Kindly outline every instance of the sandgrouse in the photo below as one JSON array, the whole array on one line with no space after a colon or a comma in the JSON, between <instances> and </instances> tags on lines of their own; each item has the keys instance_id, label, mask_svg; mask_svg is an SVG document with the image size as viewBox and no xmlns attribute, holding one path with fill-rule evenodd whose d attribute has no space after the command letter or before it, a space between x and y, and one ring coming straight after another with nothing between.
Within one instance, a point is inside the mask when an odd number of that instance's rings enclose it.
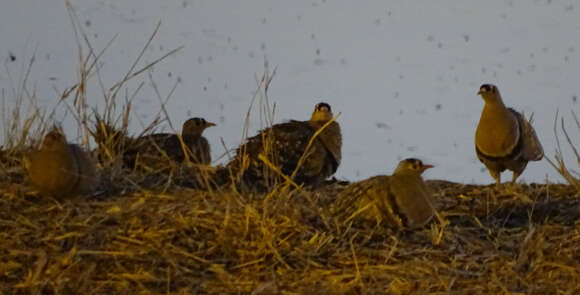
<instances>
[{"instance_id":1,"label":"sandgrouse","mask_svg":"<svg viewBox=\"0 0 580 295\"><path fill-rule=\"evenodd\" d=\"M188 120L183 124L181 136L185 147L183 147L178 135L166 133L160 133L148 135L131 140L131 144L126 150L124 154L124 160L127 166L134 167L138 158L147 164L151 164L164 158L180 163L186 160L184 150L186 151L189 159L192 163L208 165L211 161L210 146L206 138L202 136L203 130L216 124L209 122L202 118L195 117Z\"/></svg>"},{"instance_id":2,"label":"sandgrouse","mask_svg":"<svg viewBox=\"0 0 580 295\"><path fill-rule=\"evenodd\" d=\"M245 143L238 148L235 158L225 167L234 174L240 177L243 183L253 188L264 189L276 182L280 179L278 174L265 165L263 161L257 157L262 154L283 173L288 176L292 175L297 167L302 156L302 163L297 171L293 180L298 184L316 185L335 173L341 162L341 154L342 138L339 124L335 120L326 126L313 140L308 148L309 143L317 131L333 118L333 114L329 104L322 102L316 105L309 121L291 121L274 125L269 128L262 130L255 136L247 139Z\"/></svg>"},{"instance_id":3,"label":"sandgrouse","mask_svg":"<svg viewBox=\"0 0 580 295\"><path fill-rule=\"evenodd\" d=\"M349 185L338 195L336 203L332 208L333 214L338 217L341 223L345 223L352 219L376 221L378 225L383 223L388 226L398 229L414 229L423 227L431 220L435 213L431 196L421 176L423 172L434 166L423 164L420 160L413 158L408 158L400 161L392 176L382 175L376 176Z\"/></svg>"},{"instance_id":4,"label":"sandgrouse","mask_svg":"<svg viewBox=\"0 0 580 295\"><path fill-rule=\"evenodd\" d=\"M543 155L543 149L530 122L523 115L511 108L507 108L504 104L498 89L495 85L485 84L480 87L478 94L483 98L485 103L475 135L475 145L477 156L482 163L486 166L498 186L501 182L501 172L507 169L513 171L512 184L518 177L524 170L527 165L528 161L538 161L542 159Z\"/></svg>"},{"instance_id":5,"label":"sandgrouse","mask_svg":"<svg viewBox=\"0 0 580 295\"><path fill-rule=\"evenodd\" d=\"M88 194L94 191L98 183L98 177L94 160L84 149L77 145L67 143L66 139L62 131L57 128L53 128L44 138L40 149L30 154L24 160L31 182L42 193L58 197L72 196L82 194Z\"/></svg>"}]
</instances>

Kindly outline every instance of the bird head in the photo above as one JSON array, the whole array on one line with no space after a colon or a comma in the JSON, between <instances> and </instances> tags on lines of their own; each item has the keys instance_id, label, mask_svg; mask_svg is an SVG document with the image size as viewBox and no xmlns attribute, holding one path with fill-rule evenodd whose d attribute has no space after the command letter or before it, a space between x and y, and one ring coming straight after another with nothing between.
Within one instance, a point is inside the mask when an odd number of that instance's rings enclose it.
<instances>
[{"instance_id":1,"label":"bird head","mask_svg":"<svg viewBox=\"0 0 580 295\"><path fill-rule=\"evenodd\" d=\"M425 170L435 167L432 165L424 164L421 160L414 158L408 158L399 162L399 163L394 173L411 173L421 175Z\"/></svg>"},{"instance_id":2,"label":"bird head","mask_svg":"<svg viewBox=\"0 0 580 295\"><path fill-rule=\"evenodd\" d=\"M182 131L182 135L201 135L205 129L217 125L213 123L207 121L203 118L195 117L194 118L188 119L183 125Z\"/></svg>"},{"instance_id":3,"label":"bird head","mask_svg":"<svg viewBox=\"0 0 580 295\"><path fill-rule=\"evenodd\" d=\"M311 121L320 121L325 122L330 120L333 118L333 114L330 105L324 102L321 102L316 105L314 110L312 114Z\"/></svg>"},{"instance_id":4,"label":"bird head","mask_svg":"<svg viewBox=\"0 0 580 295\"><path fill-rule=\"evenodd\" d=\"M491 102L501 102L501 97L498 89L495 85L491 84L485 84L481 85L479 90L476 95L481 95L481 96L484 100L486 103Z\"/></svg>"},{"instance_id":5,"label":"bird head","mask_svg":"<svg viewBox=\"0 0 580 295\"><path fill-rule=\"evenodd\" d=\"M45 150L54 150L59 148L62 146L67 144L66 138L62 131L57 128L53 128L50 132L46 134L43 140L42 145L42 149Z\"/></svg>"}]
</instances>

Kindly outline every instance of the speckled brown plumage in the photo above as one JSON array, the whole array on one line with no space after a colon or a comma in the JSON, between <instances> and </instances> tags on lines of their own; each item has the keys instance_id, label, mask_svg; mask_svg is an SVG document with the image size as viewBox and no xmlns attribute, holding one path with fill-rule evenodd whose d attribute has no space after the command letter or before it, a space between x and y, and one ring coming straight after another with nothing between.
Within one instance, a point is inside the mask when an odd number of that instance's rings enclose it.
<instances>
[{"instance_id":1,"label":"speckled brown plumage","mask_svg":"<svg viewBox=\"0 0 580 295\"><path fill-rule=\"evenodd\" d=\"M87 152L79 146L74 144L68 144L65 137L61 131L55 128L46 135L43 141L41 148L37 151L33 152L25 158L25 163L31 183L42 193L58 197L72 196L82 194L87 194L93 192L98 183L98 177L95 162Z\"/></svg>"},{"instance_id":2,"label":"speckled brown plumage","mask_svg":"<svg viewBox=\"0 0 580 295\"><path fill-rule=\"evenodd\" d=\"M168 159L180 163L186 160L183 146L177 134L159 133L133 139L124 153L124 160L127 166L134 167L138 159L146 165L155 165L159 160ZM211 164L211 153L210 146L206 138L202 136L203 130L216 124L209 122L202 118L191 118L184 123L181 136L190 161L199 164Z\"/></svg>"},{"instance_id":3,"label":"speckled brown plumage","mask_svg":"<svg viewBox=\"0 0 580 295\"><path fill-rule=\"evenodd\" d=\"M423 164L419 159L409 158L400 162L391 176L381 175L351 184L337 196L336 203L332 206L331 210L341 224L347 223L351 220L368 220L398 229L410 229L421 228L431 220L435 213L433 207L430 193L421 177L422 172L434 166Z\"/></svg>"},{"instance_id":4,"label":"speckled brown plumage","mask_svg":"<svg viewBox=\"0 0 580 295\"><path fill-rule=\"evenodd\" d=\"M305 154L303 163L296 173L294 181L302 184L317 184L335 173L341 161L341 154L342 138L339 124L335 122L330 123L314 140L308 151L307 149L308 143L317 131L333 117L330 106L325 103L317 104L310 120L306 121L297 121L293 120L288 122L274 125L261 131L255 136L247 139L246 143L238 148L236 157L225 167L235 175L239 176L245 184L255 187L260 186L267 187L280 180L278 174L265 165L258 157L259 154L264 154L270 162L279 167L280 171L290 177L296 168L301 157Z\"/></svg>"},{"instance_id":5,"label":"speckled brown plumage","mask_svg":"<svg viewBox=\"0 0 580 295\"><path fill-rule=\"evenodd\" d=\"M478 126L476 130L475 139L476 154L481 162L486 166L498 186L501 182L501 173L507 169L513 171L512 182L515 182L518 177L525 169L529 161L538 161L542 159L543 155L543 149L530 122L521 114L513 109L505 106L497 87L490 84L485 84L480 87L478 94L484 99L485 103Z\"/></svg>"}]
</instances>

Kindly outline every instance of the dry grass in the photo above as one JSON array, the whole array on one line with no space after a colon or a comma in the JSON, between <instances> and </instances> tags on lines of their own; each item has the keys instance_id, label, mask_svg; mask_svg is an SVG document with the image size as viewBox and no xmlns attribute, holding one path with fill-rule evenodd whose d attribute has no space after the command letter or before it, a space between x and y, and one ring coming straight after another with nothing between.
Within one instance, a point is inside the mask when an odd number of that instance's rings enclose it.
<instances>
[{"instance_id":1,"label":"dry grass","mask_svg":"<svg viewBox=\"0 0 580 295\"><path fill-rule=\"evenodd\" d=\"M567 165L564 159L564 153L560 141L558 129L558 112L556 114L553 128L557 147L553 161L548 157L546 158L552 167L571 185L580 191L580 173ZM564 120L563 116L560 120L560 124L561 130L567 142L569 147L576 159L577 169L580 169L580 154L578 151L579 147L575 146L565 126ZM580 133L580 121L574 111L572 109L571 114L576 124L577 129Z\"/></svg>"},{"instance_id":2,"label":"dry grass","mask_svg":"<svg viewBox=\"0 0 580 295\"><path fill-rule=\"evenodd\" d=\"M580 198L572 186L550 184L542 185L516 185L497 190L492 186L472 186L436 181L429 184L435 194L436 206L449 222L436 245L434 235L439 234L434 221L430 228L412 232L397 232L370 224L354 224L344 227L326 213L329 201L345 186L335 183L314 191L293 191L273 196L241 195L231 191L201 191L174 186L165 190L139 190L102 199L94 198L59 201L39 195L22 182L3 183L0 195L0 269L0 294L190 294L194 293L257 294L341 294L364 293L422 294L454 292L468 294L522 293L533 294L576 293L580 284L580 226L577 221L580 216Z\"/></svg>"},{"instance_id":3,"label":"dry grass","mask_svg":"<svg viewBox=\"0 0 580 295\"><path fill-rule=\"evenodd\" d=\"M3 107L4 148L0 149L0 241L0 294L361 294L580 294L580 191L579 186L556 184L507 185L503 187L465 185L440 181L428 182L435 198L435 206L448 224L433 222L425 229L411 232L399 232L369 223L346 223L334 219L328 211L337 194L344 188L345 183L331 182L315 190L291 185L290 177L264 194L240 193L233 188L215 189L211 184L211 173L201 173L202 190L189 188L182 181L192 170L186 165L168 174L129 171L120 163L130 115L131 101L141 86L125 97L117 114L117 100L124 83L144 72L156 62L137 69L141 54L126 75L111 88L100 84L107 108L93 113L100 119L93 123L85 100L90 77L99 77L97 62L102 53L95 53L85 35L78 30L79 48L89 49L86 55L79 54L79 82L62 94L63 100L74 95L73 108L82 140L88 146L92 135L97 141L103 182L98 193L90 197L59 200L37 194L28 184L20 160L53 118L36 107L34 95L27 91L25 77L14 92L17 103L8 111ZM163 107L172 92L164 98L159 94L162 109L156 119L143 130L149 134L159 122L169 119ZM274 113L266 98L259 106L267 126L272 124ZM265 74L258 84L265 98L272 76ZM70 10L75 27L76 15Z\"/></svg>"}]
</instances>

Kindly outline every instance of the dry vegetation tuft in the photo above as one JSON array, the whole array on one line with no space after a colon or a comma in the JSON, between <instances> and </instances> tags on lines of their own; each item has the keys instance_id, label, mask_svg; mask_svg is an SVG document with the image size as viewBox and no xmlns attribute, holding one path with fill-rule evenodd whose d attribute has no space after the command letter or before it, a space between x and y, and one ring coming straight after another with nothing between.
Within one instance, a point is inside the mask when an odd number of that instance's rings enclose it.
<instances>
[{"instance_id":1,"label":"dry vegetation tuft","mask_svg":"<svg viewBox=\"0 0 580 295\"><path fill-rule=\"evenodd\" d=\"M577 178L565 176L571 185L555 184L507 185L503 187L466 185L440 181L427 182L435 196L435 206L446 221L443 227L435 220L426 229L410 232L399 232L373 224L345 222L333 219L329 210L336 195L344 189L345 183L333 182L314 190L283 183L262 194L241 193L232 188L219 189L210 184L211 168L194 182L205 184L192 189L184 179L190 177L189 165L163 173L128 171L122 164L123 141L126 137L131 101L140 88L125 98L118 116L116 100L124 83L144 72L153 64L137 69L139 57L129 72L112 88L101 86L106 107L104 111L94 111L97 121L93 123L85 100L89 77L98 76L97 60L102 53L96 54L84 34L78 30L79 48L89 48L87 56L81 57L79 82L62 96L75 95L73 105L83 142L89 146L89 134L98 142L98 154L103 181L99 192L91 197L60 200L40 195L29 186L21 162L22 155L36 142L49 121L22 82L18 89L14 109L3 112L5 145L0 152L0 294L361 294L580 294L580 189ZM169 119L163 107L159 114L167 117L155 120L144 132L149 133L158 122ZM555 168L572 175L565 167L560 151ZM271 108L266 105L264 114L269 125L273 122ZM29 111L23 111L25 101L32 102ZM73 26L76 18L71 10Z\"/></svg>"},{"instance_id":2,"label":"dry vegetation tuft","mask_svg":"<svg viewBox=\"0 0 580 295\"><path fill-rule=\"evenodd\" d=\"M456 292L470 294L520 293L543 294L571 291L571 295L579 291L580 227L577 221L580 214L579 192L571 186L550 184L542 185L514 185L498 191L494 186L474 186L435 181L429 183L441 213L450 223L439 235L436 221L428 228L413 232L398 232L372 224L337 225L342 221L333 220L327 212L328 204L345 185L337 183L312 191L291 191L270 196L238 194L232 191L205 191L172 186L168 189L142 190L108 197L59 201L39 195L23 182L3 182L0 200L0 294L205 294L209 293L234 294L341 294L364 293L416 294Z\"/></svg>"}]
</instances>

